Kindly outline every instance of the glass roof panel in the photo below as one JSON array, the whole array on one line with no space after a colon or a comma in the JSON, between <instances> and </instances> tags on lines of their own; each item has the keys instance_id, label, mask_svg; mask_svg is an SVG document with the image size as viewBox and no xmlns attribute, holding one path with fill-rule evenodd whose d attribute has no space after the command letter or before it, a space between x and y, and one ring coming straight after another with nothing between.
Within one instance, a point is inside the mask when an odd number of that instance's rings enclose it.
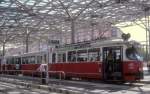
<instances>
[{"instance_id":1,"label":"glass roof panel","mask_svg":"<svg viewBox=\"0 0 150 94\"><path fill-rule=\"evenodd\" d=\"M25 31L21 29L23 28L21 27L25 27L24 29L30 28L43 29L48 30L46 29L56 28L53 30L49 30L49 32L58 32L63 31L64 33L68 32L70 33L66 35L70 35L71 27L71 21L74 20L75 24L75 26L78 30L76 32L84 29L91 30L91 27L89 26L92 21L96 21L98 24L100 20L103 20L110 23L116 24L121 22L125 22L134 21L137 19L143 18L145 16L145 12L149 11L150 9L150 0L3 0L0 4L0 27L9 27L4 29L8 31L10 26L16 26L10 29L13 30L19 30L20 27L20 32ZM97 15L94 19L91 15ZM44 32L45 31L41 30L38 31ZM146 14L147 16L150 15L150 14ZM83 28L86 27L88 28Z\"/></svg>"}]
</instances>

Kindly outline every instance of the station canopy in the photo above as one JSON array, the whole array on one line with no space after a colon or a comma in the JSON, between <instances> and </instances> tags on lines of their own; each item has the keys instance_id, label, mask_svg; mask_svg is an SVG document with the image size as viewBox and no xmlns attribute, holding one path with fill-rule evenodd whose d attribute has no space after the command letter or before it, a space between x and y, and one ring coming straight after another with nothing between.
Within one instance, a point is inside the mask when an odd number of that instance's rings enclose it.
<instances>
[{"instance_id":1,"label":"station canopy","mask_svg":"<svg viewBox=\"0 0 150 94\"><path fill-rule=\"evenodd\" d=\"M23 38L26 34L30 34L30 40L45 39L53 38L57 39L66 38L71 39L71 33L73 29L76 38L79 35L86 35L83 33L81 34L81 30L82 31L87 32L91 30L92 26L95 26L97 23L102 22L99 24L114 25L124 22L132 22L142 18L149 15L145 13L150 10L150 0L0 0L0 39L1 41L2 39L4 43L4 38L7 39L6 37L12 41L10 42L17 43L21 43ZM122 26L126 26L129 24L125 24ZM12 36L18 36L14 38ZM68 39L64 39L65 42ZM22 39L17 39L20 37ZM11 40L16 40L14 41Z\"/></svg>"}]
</instances>

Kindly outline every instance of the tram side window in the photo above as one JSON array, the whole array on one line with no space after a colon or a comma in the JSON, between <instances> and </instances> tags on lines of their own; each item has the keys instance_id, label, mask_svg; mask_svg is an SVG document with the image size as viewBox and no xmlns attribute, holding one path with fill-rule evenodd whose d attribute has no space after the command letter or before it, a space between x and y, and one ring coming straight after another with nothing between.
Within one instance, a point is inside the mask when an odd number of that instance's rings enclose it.
<instances>
[{"instance_id":1,"label":"tram side window","mask_svg":"<svg viewBox=\"0 0 150 94\"><path fill-rule=\"evenodd\" d=\"M35 56L31 56L31 63L33 64L37 63L35 61Z\"/></svg>"},{"instance_id":2,"label":"tram side window","mask_svg":"<svg viewBox=\"0 0 150 94\"><path fill-rule=\"evenodd\" d=\"M9 58L6 59L6 64L9 64Z\"/></svg>"},{"instance_id":3,"label":"tram side window","mask_svg":"<svg viewBox=\"0 0 150 94\"><path fill-rule=\"evenodd\" d=\"M88 57L87 52L87 50L80 50L78 51L77 52L77 61L87 61Z\"/></svg>"},{"instance_id":4,"label":"tram side window","mask_svg":"<svg viewBox=\"0 0 150 94\"><path fill-rule=\"evenodd\" d=\"M29 62L28 57L25 57L25 64L28 64Z\"/></svg>"},{"instance_id":5,"label":"tram side window","mask_svg":"<svg viewBox=\"0 0 150 94\"><path fill-rule=\"evenodd\" d=\"M115 60L120 61L121 61L121 54L120 50L116 50L115 55L116 59L115 57Z\"/></svg>"},{"instance_id":6,"label":"tram side window","mask_svg":"<svg viewBox=\"0 0 150 94\"><path fill-rule=\"evenodd\" d=\"M15 58L13 56L10 61L12 63L10 64L15 64L15 60L14 62Z\"/></svg>"},{"instance_id":7,"label":"tram side window","mask_svg":"<svg viewBox=\"0 0 150 94\"><path fill-rule=\"evenodd\" d=\"M22 59L22 64L26 64L26 58L24 56Z\"/></svg>"},{"instance_id":8,"label":"tram side window","mask_svg":"<svg viewBox=\"0 0 150 94\"><path fill-rule=\"evenodd\" d=\"M18 63L16 64L21 64L21 58L18 58Z\"/></svg>"},{"instance_id":9,"label":"tram side window","mask_svg":"<svg viewBox=\"0 0 150 94\"><path fill-rule=\"evenodd\" d=\"M76 60L76 51L72 51L68 52L68 62L75 62Z\"/></svg>"},{"instance_id":10,"label":"tram side window","mask_svg":"<svg viewBox=\"0 0 150 94\"><path fill-rule=\"evenodd\" d=\"M7 58L6 60L6 64L10 64L9 61L10 63L10 58Z\"/></svg>"},{"instance_id":11,"label":"tram side window","mask_svg":"<svg viewBox=\"0 0 150 94\"><path fill-rule=\"evenodd\" d=\"M21 58L15 58L15 64L21 64Z\"/></svg>"},{"instance_id":12,"label":"tram side window","mask_svg":"<svg viewBox=\"0 0 150 94\"><path fill-rule=\"evenodd\" d=\"M14 64L14 58L12 57L13 58L8 58L7 60L7 64Z\"/></svg>"},{"instance_id":13,"label":"tram side window","mask_svg":"<svg viewBox=\"0 0 150 94\"><path fill-rule=\"evenodd\" d=\"M66 53L63 53L63 62L66 62Z\"/></svg>"},{"instance_id":14,"label":"tram side window","mask_svg":"<svg viewBox=\"0 0 150 94\"><path fill-rule=\"evenodd\" d=\"M66 62L66 54L64 53L58 53L58 57L56 58L58 58L58 62L63 63L61 62Z\"/></svg>"},{"instance_id":15,"label":"tram side window","mask_svg":"<svg viewBox=\"0 0 150 94\"><path fill-rule=\"evenodd\" d=\"M52 56L52 63L55 63L56 61L56 53L53 53Z\"/></svg>"},{"instance_id":16,"label":"tram side window","mask_svg":"<svg viewBox=\"0 0 150 94\"><path fill-rule=\"evenodd\" d=\"M88 57L89 61L100 61L100 49L99 48L95 48L93 49L89 49L88 52Z\"/></svg>"},{"instance_id":17,"label":"tram side window","mask_svg":"<svg viewBox=\"0 0 150 94\"><path fill-rule=\"evenodd\" d=\"M16 64L16 58L14 56L14 64Z\"/></svg>"},{"instance_id":18,"label":"tram side window","mask_svg":"<svg viewBox=\"0 0 150 94\"><path fill-rule=\"evenodd\" d=\"M38 64L42 63L42 56L37 56L37 64Z\"/></svg>"},{"instance_id":19,"label":"tram side window","mask_svg":"<svg viewBox=\"0 0 150 94\"><path fill-rule=\"evenodd\" d=\"M29 64L30 64L30 56L29 56L26 58L28 62L26 63Z\"/></svg>"},{"instance_id":20,"label":"tram side window","mask_svg":"<svg viewBox=\"0 0 150 94\"><path fill-rule=\"evenodd\" d=\"M27 63L31 64L35 64L35 56L30 56L28 59L29 62Z\"/></svg>"},{"instance_id":21,"label":"tram side window","mask_svg":"<svg viewBox=\"0 0 150 94\"><path fill-rule=\"evenodd\" d=\"M11 58L7 58L6 60L6 64L11 64L10 59L11 61Z\"/></svg>"},{"instance_id":22,"label":"tram side window","mask_svg":"<svg viewBox=\"0 0 150 94\"><path fill-rule=\"evenodd\" d=\"M58 61L57 60L58 63L62 62L62 54L58 53L57 55L57 59Z\"/></svg>"},{"instance_id":23,"label":"tram side window","mask_svg":"<svg viewBox=\"0 0 150 94\"><path fill-rule=\"evenodd\" d=\"M44 54L44 62L47 63L47 54Z\"/></svg>"}]
</instances>

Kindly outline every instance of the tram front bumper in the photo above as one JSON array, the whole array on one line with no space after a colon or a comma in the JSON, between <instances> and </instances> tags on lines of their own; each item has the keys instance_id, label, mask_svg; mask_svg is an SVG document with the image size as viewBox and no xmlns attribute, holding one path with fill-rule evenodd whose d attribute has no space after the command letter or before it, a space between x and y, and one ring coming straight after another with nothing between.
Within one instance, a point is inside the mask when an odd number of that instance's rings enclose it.
<instances>
[{"instance_id":1,"label":"tram front bumper","mask_svg":"<svg viewBox=\"0 0 150 94\"><path fill-rule=\"evenodd\" d=\"M138 72L134 73L126 73L125 76L124 80L131 81L140 80L144 78L143 72Z\"/></svg>"}]
</instances>

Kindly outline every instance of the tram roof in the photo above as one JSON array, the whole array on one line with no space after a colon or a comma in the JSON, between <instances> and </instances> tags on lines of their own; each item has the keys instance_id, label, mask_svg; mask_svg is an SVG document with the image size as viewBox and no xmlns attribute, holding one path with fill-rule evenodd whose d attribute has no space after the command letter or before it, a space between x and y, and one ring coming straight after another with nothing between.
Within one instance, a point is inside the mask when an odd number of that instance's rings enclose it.
<instances>
[{"instance_id":1,"label":"tram roof","mask_svg":"<svg viewBox=\"0 0 150 94\"><path fill-rule=\"evenodd\" d=\"M87 46L87 47L92 44L93 46L96 45L102 45L111 44L109 45L113 44L111 45L118 44L123 44L127 43L134 44L135 43L140 44L138 43L137 42L133 40L129 41L125 41L121 38L111 38L107 39L100 39L89 41L80 42L71 44L60 45L56 47L59 49L59 48L72 47L79 46L80 45Z\"/></svg>"},{"instance_id":2,"label":"tram roof","mask_svg":"<svg viewBox=\"0 0 150 94\"><path fill-rule=\"evenodd\" d=\"M5 56L5 57L9 58L10 57L19 57L30 56L34 55L43 54L47 52L45 51L40 51L36 52L32 52L20 54L17 54Z\"/></svg>"}]
</instances>

